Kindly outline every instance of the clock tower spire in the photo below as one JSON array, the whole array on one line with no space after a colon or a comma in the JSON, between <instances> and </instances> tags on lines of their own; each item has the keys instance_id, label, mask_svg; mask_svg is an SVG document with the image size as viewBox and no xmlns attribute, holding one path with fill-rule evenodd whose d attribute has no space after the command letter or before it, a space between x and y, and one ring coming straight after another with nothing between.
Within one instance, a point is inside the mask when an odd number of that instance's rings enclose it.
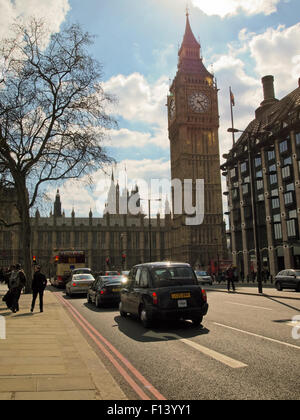
<instances>
[{"instance_id":1,"label":"clock tower spire","mask_svg":"<svg viewBox=\"0 0 300 420\"><path fill-rule=\"evenodd\" d=\"M201 74L204 76L212 76L207 70L203 64L201 54L201 45L196 39L191 28L188 9L187 8L186 17L186 26L184 35L182 43L178 53L179 58L178 63L178 71L185 72Z\"/></svg>"},{"instance_id":2,"label":"clock tower spire","mask_svg":"<svg viewBox=\"0 0 300 420\"><path fill-rule=\"evenodd\" d=\"M187 11L185 31L182 43L178 53L178 71L171 85L167 103L171 161L171 172L172 180L179 179L184 186L184 180L191 179L193 184L193 206L196 202L196 180L204 180L204 219L202 224L197 226L186 226L186 214L178 215L174 214L173 221L174 230L172 252L171 258L187 261L194 265L200 265L206 268L214 260L222 258L225 254L226 245L225 230L223 219L218 130L219 125L218 99L217 95L218 91L213 75L205 68L201 55L201 45L196 39L191 28L188 9Z\"/></svg>"}]
</instances>

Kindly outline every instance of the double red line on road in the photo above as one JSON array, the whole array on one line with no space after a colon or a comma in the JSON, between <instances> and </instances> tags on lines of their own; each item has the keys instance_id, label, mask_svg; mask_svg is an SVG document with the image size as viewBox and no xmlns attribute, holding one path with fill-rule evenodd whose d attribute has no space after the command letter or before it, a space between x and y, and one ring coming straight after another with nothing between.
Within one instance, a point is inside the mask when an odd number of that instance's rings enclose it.
<instances>
[{"instance_id":1,"label":"double red line on road","mask_svg":"<svg viewBox=\"0 0 300 420\"><path fill-rule=\"evenodd\" d=\"M131 374L135 376L148 391L153 394L154 397L159 400L166 400L166 398L153 386L150 383L117 349L94 328L77 310L58 293L54 293L58 299L67 309L78 323L86 332L91 338L102 352L109 360L142 400L149 400L151 399L144 391L131 377L119 362L120 361L124 364ZM112 353L110 353L107 349L108 348ZM119 361L116 358L117 357Z\"/></svg>"}]
</instances>

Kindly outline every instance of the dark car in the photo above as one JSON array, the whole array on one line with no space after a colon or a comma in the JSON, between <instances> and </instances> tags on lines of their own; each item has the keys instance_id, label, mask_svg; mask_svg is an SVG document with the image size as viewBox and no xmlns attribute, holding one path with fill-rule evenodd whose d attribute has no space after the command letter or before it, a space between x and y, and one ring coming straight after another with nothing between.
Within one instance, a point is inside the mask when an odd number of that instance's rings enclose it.
<instances>
[{"instance_id":1,"label":"dark car","mask_svg":"<svg viewBox=\"0 0 300 420\"><path fill-rule=\"evenodd\" d=\"M121 316L125 316L129 313L138 317L146 328L150 326L152 321L160 319L167 320L191 319L194 325L198 325L202 322L203 316L208 312L208 305L205 291L199 286L195 273L189 264L183 263L158 262L156 263L147 263L134 266L129 273L127 286L121 290L121 299L119 307Z\"/></svg>"},{"instance_id":2,"label":"dark car","mask_svg":"<svg viewBox=\"0 0 300 420\"><path fill-rule=\"evenodd\" d=\"M275 285L276 289L280 291L284 289L295 289L296 291L300 291L300 270L288 269L281 271L275 276Z\"/></svg>"},{"instance_id":3,"label":"dark car","mask_svg":"<svg viewBox=\"0 0 300 420\"><path fill-rule=\"evenodd\" d=\"M99 307L105 304L113 305L117 305L120 301L120 292L123 286L125 280L123 276L99 276L90 286L87 293L87 299L89 303L95 303L96 306Z\"/></svg>"}]
</instances>

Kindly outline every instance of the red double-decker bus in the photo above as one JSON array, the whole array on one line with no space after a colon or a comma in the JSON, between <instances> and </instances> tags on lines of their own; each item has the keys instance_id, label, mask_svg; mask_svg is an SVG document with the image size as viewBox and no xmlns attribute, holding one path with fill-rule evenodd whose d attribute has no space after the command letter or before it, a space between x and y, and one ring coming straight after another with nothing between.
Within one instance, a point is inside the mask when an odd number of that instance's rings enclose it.
<instances>
[{"instance_id":1,"label":"red double-decker bus","mask_svg":"<svg viewBox=\"0 0 300 420\"><path fill-rule=\"evenodd\" d=\"M217 260L211 260L209 270L210 268L210 274L214 274L216 275L219 273L225 272L232 264L232 260L221 260L215 261Z\"/></svg>"},{"instance_id":2,"label":"red double-decker bus","mask_svg":"<svg viewBox=\"0 0 300 420\"><path fill-rule=\"evenodd\" d=\"M66 284L69 280L71 275L72 270L85 267L85 252L83 251L59 250L54 252L50 269L50 281L53 286L58 287L64 288Z\"/></svg>"}]
</instances>

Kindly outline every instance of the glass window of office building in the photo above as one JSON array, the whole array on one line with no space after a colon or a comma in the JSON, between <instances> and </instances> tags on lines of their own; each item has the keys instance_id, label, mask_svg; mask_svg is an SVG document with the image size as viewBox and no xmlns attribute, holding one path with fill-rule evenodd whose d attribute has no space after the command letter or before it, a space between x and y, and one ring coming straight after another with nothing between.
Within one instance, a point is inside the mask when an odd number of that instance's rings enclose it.
<instances>
[{"instance_id":1,"label":"glass window of office building","mask_svg":"<svg viewBox=\"0 0 300 420\"><path fill-rule=\"evenodd\" d=\"M270 150L272 151L268 151L268 160L271 161L275 159L275 150Z\"/></svg>"},{"instance_id":2,"label":"glass window of office building","mask_svg":"<svg viewBox=\"0 0 300 420\"><path fill-rule=\"evenodd\" d=\"M281 223L275 223L274 226L274 236L275 240L279 240L282 239L282 228Z\"/></svg>"},{"instance_id":3,"label":"glass window of office building","mask_svg":"<svg viewBox=\"0 0 300 420\"><path fill-rule=\"evenodd\" d=\"M285 140L279 144L279 149L280 153L284 153L288 151L288 144L287 140Z\"/></svg>"}]
</instances>

